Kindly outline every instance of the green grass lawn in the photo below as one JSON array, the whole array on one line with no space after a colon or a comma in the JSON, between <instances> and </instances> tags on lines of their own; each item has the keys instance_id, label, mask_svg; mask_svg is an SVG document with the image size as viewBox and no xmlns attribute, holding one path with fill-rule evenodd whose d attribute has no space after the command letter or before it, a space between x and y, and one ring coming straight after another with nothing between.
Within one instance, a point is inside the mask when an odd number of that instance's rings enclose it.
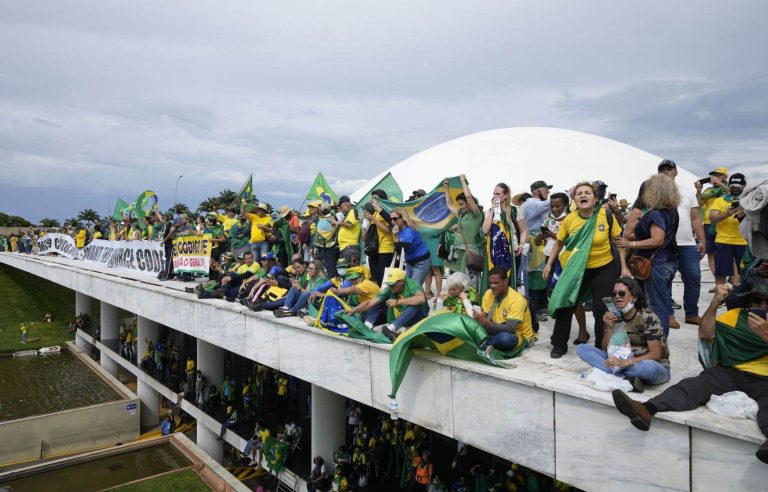
<instances>
[{"instance_id":1,"label":"green grass lawn","mask_svg":"<svg viewBox=\"0 0 768 492\"><path fill-rule=\"evenodd\" d=\"M192 470L186 470L179 472L173 473L131 484L111 489L116 492L174 492L208 492L212 489Z\"/></svg>"},{"instance_id":2,"label":"green grass lawn","mask_svg":"<svg viewBox=\"0 0 768 492\"><path fill-rule=\"evenodd\" d=\"M65 341L74 339L68 329L69 322L74 318L75 304L75 294L72 290L6 265L0 264L0 353L5 353L39 348L54 345L63 345ZM41 338L40 340L22 345L19 329L21 322L27 322L29 339ZM53 323L42 323L46 312L53 313ZM99 302L94 302L92 308L94 315L98 314Z\"/></svg>"}]
</instances>

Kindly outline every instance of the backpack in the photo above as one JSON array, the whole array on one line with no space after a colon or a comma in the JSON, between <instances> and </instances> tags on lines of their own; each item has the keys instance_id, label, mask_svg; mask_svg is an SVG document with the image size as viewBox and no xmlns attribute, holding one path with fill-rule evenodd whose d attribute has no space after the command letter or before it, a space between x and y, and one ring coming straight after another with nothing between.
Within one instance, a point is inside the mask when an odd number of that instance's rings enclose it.
<instances>
[{"instance_id":1,"label":"backpack","mask_svg":"<svg viewBox=\"0 0 768 492\"><path fill-rule=\"evenodd\" d=\"M309 244L311 237L311 226L313 223L313 221L305 221L301 226L297 235L297 238L300 244Z\"/></svg>"},{"instance_id":2,"label":"backpack","mask_svg":"<svg viewBox=\"0 0 768 492\"><path fill-rule=\"evenodd\" d=\"M377 227L375 224L371 224L366 230L364 240L364 254L368 256L372 256L378 254L379 240L377 231Z\"/></svg>"}]
</instances>

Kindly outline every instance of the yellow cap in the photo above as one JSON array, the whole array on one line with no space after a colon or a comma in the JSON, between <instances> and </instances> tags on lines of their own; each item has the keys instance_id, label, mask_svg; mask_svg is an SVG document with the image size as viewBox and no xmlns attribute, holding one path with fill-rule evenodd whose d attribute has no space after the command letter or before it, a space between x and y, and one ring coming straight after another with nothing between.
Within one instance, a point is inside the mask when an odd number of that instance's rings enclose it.
<instances>
[{"instance_id":1,"label":"yellow cap","mask_svg":"<svg viewBox=\"0 0 768 492\"><path fill-rule=\"evenodd\" d=\"M313 200L308 203L308 207L320 208L320 207L324 202L320 200Z\"/></svg>"},{"instance_id":2,"label":"yellow cap","mask_svg":"<svg viewBox=\"0 0 768 492\"><path fill-rule=\"evenodd\" d=\"M714 170L709 173L709 175L718 174L719 174L727 176L729 173L726 167L720 166L721 167L716 167Z\"/></svg>"},{"instance_id":3,"label":"yellow cap","mask_svg":"<svg viewBox=\"0 0 768 492\"><path fill-rule=\"evenodd\" d=\"M398 282L405 279L406 275L404 270L397 268L390 268L388 271L387 276L385 280L385 284L389 285L393 285Z\"/></svg>"}]
</instances>

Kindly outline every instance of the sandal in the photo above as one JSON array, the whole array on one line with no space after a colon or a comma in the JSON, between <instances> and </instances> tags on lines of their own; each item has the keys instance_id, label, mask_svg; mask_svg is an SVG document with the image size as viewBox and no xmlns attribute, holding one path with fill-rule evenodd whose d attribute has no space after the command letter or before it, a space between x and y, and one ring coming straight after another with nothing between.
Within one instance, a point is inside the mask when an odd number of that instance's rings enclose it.
<instances>
[{"instance_id":1,"label":"sandal","mask_svg":"<svg viewBox=\"0 0 768 492\"><path fill-rule=\"evenodd\" d=\"M572 343L575 345L578 345L586 343L590 340L591 336L587 335L589 336L584 340L582 340L578 338L574 339Z\"/></svg>"}]
</instances>

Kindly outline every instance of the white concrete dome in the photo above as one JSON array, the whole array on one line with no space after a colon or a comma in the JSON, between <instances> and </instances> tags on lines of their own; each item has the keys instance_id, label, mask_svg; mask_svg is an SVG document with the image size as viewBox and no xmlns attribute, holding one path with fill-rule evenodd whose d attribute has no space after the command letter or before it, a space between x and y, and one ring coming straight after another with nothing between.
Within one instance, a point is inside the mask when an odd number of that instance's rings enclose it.
<instances>
[{"instance_id":1,"label":"white concrete dome","mask_svg":"<svg viewBox=\"0 0 768 492\"><path fill-rule=\"evenodd\" d=\"M400 185L406 200L413 190L420 188L430 191L443 177L466 174L472 192L484 206L488 206L495 186L499 181L510 185L512 195L530 190L531 183L541 179L554 186L553 191L564 191L579 181L601 180L608 184L609 192L633 202L641 182L657 172L657 167L662 158L626 144L600 136L564 129L541 127L521 127L498 129L472 134L446 142L420 152L391 167L372 179L351 195L352 200L358 200L389 171ZM678 166L677 182L693 191L694 175Z\"/></svg>"}]
</instances>

